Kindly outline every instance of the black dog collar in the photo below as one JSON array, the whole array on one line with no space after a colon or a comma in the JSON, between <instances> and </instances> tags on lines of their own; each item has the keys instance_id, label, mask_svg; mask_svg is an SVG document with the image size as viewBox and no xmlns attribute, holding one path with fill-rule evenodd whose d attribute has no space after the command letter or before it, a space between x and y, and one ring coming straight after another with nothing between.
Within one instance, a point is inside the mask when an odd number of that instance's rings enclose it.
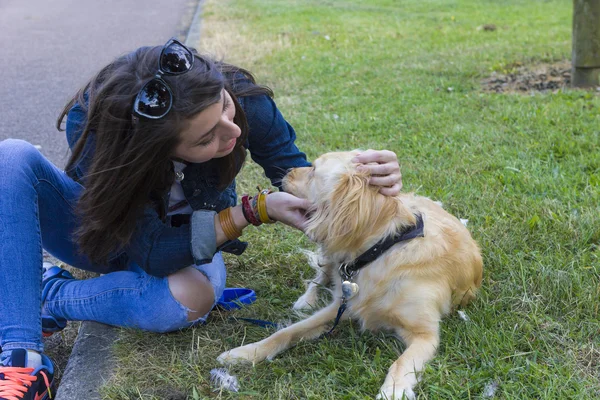
<instances>
[{"instance_id":1,"label":"black dog collar","mask_svg":"<svg viewBox=\"0 0 600 400\"><path fill-rule=\"evenodd\" d=\"M415 225L407 227L401 231L397 232L393 235L387 237L378 242L350 263L345 263L341 264L339 270L344 280L348 280L355 276L358 272L361 269L378 258L382 254L394 245L401 242L406 241L419 237L424 237L424 222L421 214L415 215L416 219Z\"/></svg>"}]
</instances>

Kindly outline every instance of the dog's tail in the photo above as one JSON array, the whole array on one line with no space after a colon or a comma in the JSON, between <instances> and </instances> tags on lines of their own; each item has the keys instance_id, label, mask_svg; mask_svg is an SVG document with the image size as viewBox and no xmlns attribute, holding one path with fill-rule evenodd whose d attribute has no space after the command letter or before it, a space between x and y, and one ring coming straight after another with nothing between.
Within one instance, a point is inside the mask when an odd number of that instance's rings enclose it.
<instances>
[{"instance_id":1,"label":"dog's tail","mask_svg":"<svg viewBox=\"0 0 600 400\"><path fill-rule=\"evenodd\" d=\"M481 285L483 277L483 262L480 253L476 252L473 258L471 267L473 275L471 282L466 288L457 291L453 299L453 303L456 307L456 305L465 306L476 297L477 292Z\"/></svg>"}]
</instances>

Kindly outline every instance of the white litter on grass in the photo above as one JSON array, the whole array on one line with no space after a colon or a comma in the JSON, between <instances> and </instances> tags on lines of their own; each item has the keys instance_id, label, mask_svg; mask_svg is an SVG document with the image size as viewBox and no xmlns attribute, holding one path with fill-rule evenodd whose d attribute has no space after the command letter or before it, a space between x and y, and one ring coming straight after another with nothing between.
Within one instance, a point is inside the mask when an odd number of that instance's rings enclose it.
<instances>
[{"instance_id":1,"label":"white litter on grass","mask_svg":"<svg viewBox=\"0 0 600 400\"><path fill-rule=\"evenodd\" d=\"M239 392L239 385L238 380L236 376L230 375L226 368L217 368L210 371L210 383L214 386L213 391L219 391L223 389L234 392Z\"/></svg>"},{"instance_id":2,"label":"white litter on grass","mask_svg":"<svg viewBox=\"0 0 600 400\"><path fill-rule=\"evenodd\" d=\"M331 40L330 36L329 35L325 35L324 38L329 41L330 40Z\"/></svg>"},{"instance_id":3,"label":"white litter on grass","mask_svg":"<svg viewBox=\"0 0 600 400\"><path fill-rule=\"evenodd\" d=\"M460 310L458 312L459 317L464 321L466 322L470 321L470 319L466 313L464 311Z\"/></svg>"},{"instance_id":4,"label":"white litter on grass","mask_svg":"<svg viewBox=\"0 0 600 400\"><path fill-rule=\"evenodd\" d=\"M483 398L493 398L498 387L498 382L494 381L492 381L487 384L484 388L482 395Z\"/></svg>"},{"instance_id":5,"label":"white litter on grass","mask_svg":"<svg viewBox=\"0 0 600 400\"><path fill-rule=\"evenodd\" d=\"M460 221L466 228L469 221L468 219L460 219Z\"/></svg>"}]
</instances>

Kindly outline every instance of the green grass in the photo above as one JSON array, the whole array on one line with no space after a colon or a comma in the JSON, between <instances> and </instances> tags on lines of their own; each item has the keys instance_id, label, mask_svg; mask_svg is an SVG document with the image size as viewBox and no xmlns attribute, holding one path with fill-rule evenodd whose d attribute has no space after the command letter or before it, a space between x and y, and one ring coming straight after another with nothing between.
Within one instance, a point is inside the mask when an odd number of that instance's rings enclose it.
<instances>
[{"instance_id":1,"label":"green grass","mask_svg":"<svg viewBox=\"0 0 600 400\"><path fill-rule=\"evenodd\" d=\"M441 201L450 212L469 221L469 228L484 252L484 282L479 298L466 309L470 323L452 315L441 323L441 345L435 359L429 363L417 390L420 399L480 399L488 383L497 382L496 399L588 399L600 397L600 132L600 99L591 92L577 91L526 95L485 93L479 82L493 71L503 71L518 62L529 65L570 58L571 1L512 0L354 0L221 0L205 5L205 48L210 49L211 37L226 46L226 59L247 67L274 89L282 112L297 131L299 147L313 159L324 152L357 148L387 148L395 151L401 161L405 189ZM270 362L230 370L240 379L241 393L212 393L208 379L218 353L267 336L270 331L229 321L229 314L214 312L208 325L174 334L159 335L123 330L116 346L119 371L103 390L106 399L372 399L404 345L385 333L360 333L357 324L343 323L333 338L302 343ZM313 276L298 249L313 247L301 234L281 225L248 229L245 236L252 245L242 257L229 259L230 286L254 287L259 297L255 305L234 315L282 321L299 319L289 311L293 302L303 291L303 280ZM243 172L240 193L266 181L256 165L249 164ZM475 29L482 24L494 24L499 28L492 32Z\"/></svg>"}]
</instances>

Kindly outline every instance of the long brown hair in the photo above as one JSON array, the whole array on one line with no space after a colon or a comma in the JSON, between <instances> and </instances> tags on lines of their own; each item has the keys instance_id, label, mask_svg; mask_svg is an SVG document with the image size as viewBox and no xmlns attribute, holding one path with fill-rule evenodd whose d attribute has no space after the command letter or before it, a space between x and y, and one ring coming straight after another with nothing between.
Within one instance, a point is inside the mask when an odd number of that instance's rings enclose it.
<instances>
[{"instance_id":1,"label":"long brown hair","mask_svg":"<svg viewBox=\"0 0 600 400\"><path fill-rule=\"evenodd\" d=\"M91 137L95 136L95 147L91 163L86 174L81 180L85 188L78 202L77 212L81 222L74 234L80 250L94 262L105 263L112 252L119 250L128 244L135 230L136 221L148 204L158 205L174 180L171 158L189 119L219 101L223 87L231 94L236 110L235 122L241 129L241 134L233 151L228 156L215 160L221 172L219 188L223 189L233 181L245 159L246 151L243 146L249 133L246 118L236 98L261 94L274 95L266 86L256 85L251 73L241 68L201 56L192 48L196 58L192 70L177 76L162 76L173 92L173 107L166 116L158 120L132 119L132 107L134 99L143 86L157 73L158 61L162 46L140 48L115 60L101 70L67 103L57 121L58 130L70 110L76 103L86 112L87 118L80 138L73 148L65 170L70 171L75 167ZM164 210L159 210L159 215L164 216Z\"/></svg>"}]
</instances>

